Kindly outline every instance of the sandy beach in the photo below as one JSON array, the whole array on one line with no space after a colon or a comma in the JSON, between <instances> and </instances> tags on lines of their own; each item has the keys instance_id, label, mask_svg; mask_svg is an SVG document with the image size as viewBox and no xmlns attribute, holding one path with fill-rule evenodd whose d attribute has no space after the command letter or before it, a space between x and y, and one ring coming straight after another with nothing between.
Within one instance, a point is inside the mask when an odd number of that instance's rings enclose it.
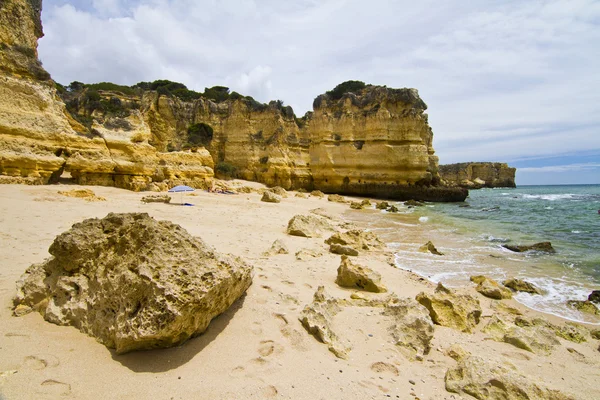
<instances>
[{"instance_id":1,"label":"sandy beach","mask_svg":"<svg viewBox=\"0 0 600 400\"><path fill-rule=\"evenodd\" d=\"M562 338L549 354L530 352L507 343L492 340L482 330L495 314L508 318L518 311L526 318L542 317L554 324L564 326L566 321L530 310L513 300L490 300L469 287L459 290L478 298L483 311L480 321L473 333L466 333L436 324L430 352L422 357L410 357L395 343L390 331L390 319L377 307L345 307L335 320L333 326L352 347L346 360L338 358L304 329L299 320L300 313L320 285L334 298L349 299L356 290L341 288L335 282L341 256L329 253L325 239L290 236L286 232L288 221L295 215L317 213L330 216L340 231L360 223L348 223L347 214L364 212L350 209L348 205L317 197L299 198L292 192L278 204L261 202L261 195L255 192L230 195L198 191L180 196L192 207L179 206L180 194L173 194L173 204L156 203L144 204L139 200L149 193L137 193L109 187L86 186L107 201L92 201L62 196L57 192L80 187L65 185L41 186L0 185L0 399L249 399L472 399L467 395L447 392L444 379L448 370L456 367L457 361L448 350L454 345L494 366L503 366L526 377L526 381L551 390L560 390L567 398L584 399L600 398L600 362L599 341L588 334L595 326L583 327L587 340L579 344ZM73 327L59 326L47 322L36 311L19 318L12 315L15 283L28 267L49 257L48 248L56 236L84 219L105 217L109 212L145 212L156 219L172 221L220 252L239 256L254 266L253 282L246 294L227 311L213 320L206 332L176 348L136 352L119 355ZM355 261L380 273L388 291L402 298L414 298L420 292L434 292L435 285L416 275L393 266L393 250L389 249L360 254ZM263 255L278 238L289 248L289 254ZM317 257L299 260L294 254L303 249L314 250ZM365 293L366 298L380 298L384 295ZM243 182L247 186L262 188L259 183Z\"/></svg>"}]
</instances>

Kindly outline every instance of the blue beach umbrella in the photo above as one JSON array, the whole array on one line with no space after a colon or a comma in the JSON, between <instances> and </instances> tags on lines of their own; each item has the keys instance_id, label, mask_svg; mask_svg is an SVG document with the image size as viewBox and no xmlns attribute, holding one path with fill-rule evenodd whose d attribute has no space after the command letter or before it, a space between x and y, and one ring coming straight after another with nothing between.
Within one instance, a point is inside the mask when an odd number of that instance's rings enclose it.
<instances>
[{"instance_id":1,"label":"blue beach umbrella","mask_svg":"<svg viewBox=\"0 0 600 400\"><path fill-rule=\"evenodd\" d=\"M175 193L191 192L195 191L195 189L189 186L183 185L178 185L168 190L168 192ZM183 194L181 194L181 203L184 204L182 198Z\"/></svg>"}]
</instances>

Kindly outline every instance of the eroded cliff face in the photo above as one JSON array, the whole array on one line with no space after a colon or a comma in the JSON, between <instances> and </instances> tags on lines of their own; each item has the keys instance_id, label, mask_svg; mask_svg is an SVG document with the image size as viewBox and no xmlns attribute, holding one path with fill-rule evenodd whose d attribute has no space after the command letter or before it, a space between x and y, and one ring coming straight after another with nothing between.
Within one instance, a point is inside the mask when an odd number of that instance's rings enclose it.
<instances>
[{"instance_id":1,"label":"eroded cliff face","mask_svg":"<svg viewBox=\"0 0 600 400\"><path fill-rule=\"evenodd\" d=\"M197 185L206 185L205 181L213 176L212 159L205 149L195 153L187 152L162 154L149 144L149 130L140 113L132 113L128 118L134 129L128 131L119 128L108 130L95 126L90 130L73 119L57 95L55 85L37 59L37 39L43 35L40 19L41 1L31 0L5 0L0 3L0 183L15 183L42 184L56 182L65 171L70 173L77 184L100 184L139 190L151 188L152 177L159 178L162 188L176 183L192 181Z\"/></svg>"},{"instance_id":2,"label":"eroded cliff face","mask_svg":"<svg viewBox=\"0 0 600 400\"><path fill-rule=\"evenodd\" d=\"M448 189L439 186L438 163L432 144L433 135L425 111L427 107L415 89L393 89L377 86L368 86L355 93L346 93L339 99L334 99L328 93L315 98L314 113L308 124L311 140L310 154L312 171L315 188L328 192L386 197L404 200L415 198L436 201L462 201L466 196L465 191Z\"/></svg>"},{"instance_id":3,"label":"eroded cliff face","mask_svg":"<svg viewBox=\"0 0 600 400\"><path fill-rule=\"evenodd\" d=\"M472 162L468 163L463 163L440 165L439 170L441 178L448 186L458 186L470 189L476 189L484 187L492 188L497 187L516 187L515 178L516 168L509 167L506 163L478 162Z\"/></svg>"}]
</instances>

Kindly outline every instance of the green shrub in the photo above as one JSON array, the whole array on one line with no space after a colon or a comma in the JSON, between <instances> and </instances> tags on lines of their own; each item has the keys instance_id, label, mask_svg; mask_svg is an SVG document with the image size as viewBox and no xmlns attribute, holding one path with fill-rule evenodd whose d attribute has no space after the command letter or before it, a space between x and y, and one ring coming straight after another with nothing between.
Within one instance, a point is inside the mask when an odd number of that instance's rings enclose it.
<instances>
[{"instance_id":1,"label":"green shrub","mask_svg":"<svg viewBox=\"0 0 600 400\"><path fill-rule=\"evenodd\" d=\"M210 88L206 88L202 96L208 99L218 102L222 102L228 100L230 96L228 87L220 86L214 86Z\"/></svg>"},{"instance_id":2,"label":"green shrub","mask_svg":"<svg viewBox=\"0 0 600 400\"><path fill-rule=\"evenodd\" d=\"M136 90L128 86L120 85L109 82L101 82L99 83L84 85L89 89L99 91L97 90L106 91L119 92L125 95L136 95Z\"/></svg>"},{"instance_id":3,"label":"green shrub","mask_svg":"<svg viewBox=\"0 0 600 400\"><path fill-rule=\"evenodd\" d=\"M208 146L213 138L213 130L211 126L207 124L203 123L196 123L189 126L187 131L188 137L188 144L197 146L200 145L206 147Z\"/></svg>"},{"instance_id":4,"label":"green shrub","mask_svg":"<svg viewBox=\"0 0 600 400\"><path fill-rule=\"evenodd\" d=\"M237 173L237 167L236 167L229 163L222 161L215 166L215 172L220 174L226 177L233 178L235 178Z\"/></svg>"},{"instance_id":5,"label":"green shrub","mask_svg":"<svg viewBox=\"0 0 600 400\"><path fill-rule=\"evenodd\" d=\"M364 82L360 81L349 80L338 85L332 90L325 93L332 99L335 100L342 99L343 95L349 92L355 93L360 91L366 87L366 85Z\"/></svg>"}]
</instances>

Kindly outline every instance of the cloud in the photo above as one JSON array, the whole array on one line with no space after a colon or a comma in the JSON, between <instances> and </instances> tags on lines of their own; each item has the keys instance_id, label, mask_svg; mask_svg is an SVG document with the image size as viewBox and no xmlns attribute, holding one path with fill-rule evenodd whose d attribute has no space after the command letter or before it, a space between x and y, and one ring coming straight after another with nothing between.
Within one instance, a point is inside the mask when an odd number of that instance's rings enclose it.
<instances>
[{"instance_id":1,"label":"cloud","mask_svg":"<svg viewBox=\"0 0 600 400\"><path fill-rule=\"evenodd\" d=\"M592 0L504 1L436 1L404 2L344 0L301 0L292 2L247 0L198 1L190 0L91 0L45 0L42 18L46 35L40 42L40 57L53 77L61 83L109 81L124 84L160 79L177 80L196 90L220 84L264 102L281 98L299 114L311 109L313 98L345 80L356 79L392 87L416 87L429 107L429 120L435 134L434 147L442 163L474 160L507 161L600 149L600 139L596 129L600 124L600 56L597 50L600 39L600 2Z\"/></svg>"},{"instance_id":2,"label":"cloud","mask_svg":"<svg viewBox=\"0 0 600 400\"><path fill-rule=\"evenodd\" d=\"M520 172L537 173L542 173L555 172L559 173L564 172L573 172L595 170L600 170L600 163L581 163L579 164L558 165L554 165L539 167L529 167L519 168Z\"/></svg>"}]
</instances>

